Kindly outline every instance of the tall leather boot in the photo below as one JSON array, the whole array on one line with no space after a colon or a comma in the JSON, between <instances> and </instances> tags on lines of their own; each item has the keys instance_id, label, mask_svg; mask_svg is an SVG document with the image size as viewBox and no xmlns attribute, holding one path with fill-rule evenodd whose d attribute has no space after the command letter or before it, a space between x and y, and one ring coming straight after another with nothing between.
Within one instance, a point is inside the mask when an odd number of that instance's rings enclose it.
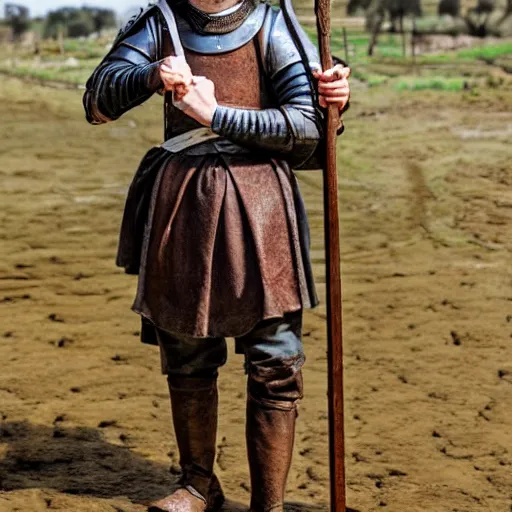
<instances>
[{"instance_id":1,"label":"tall leather boot","mask_svg":"<svg viewBox=\"0 0 512 512\"><path fill-rule=\"evenodd\" d=\"M284 512L284 499L286 483L291 463L294 441L297 410L294 402L280 402L276 400L261 400L249 395L247 405L246 439L251 478L251 512Z\"/></svg>"},{"instance_id":2,"label":"tall leather boot","mask_svg":"<svg viewBox=\"0 0 512 512\"><path fill-rule=\"evenodd\" d=\"M168 380L171 400L173 422L180 455L180 464L183 472L180 481L181 488L171 495L149 506L148 512L201 512L219 510L224 502L224 498L220 484L213 472L215 458L218 403L217 380L216 376L211 378L175 377L168 376Z\"/></svg>"}]
</instances>

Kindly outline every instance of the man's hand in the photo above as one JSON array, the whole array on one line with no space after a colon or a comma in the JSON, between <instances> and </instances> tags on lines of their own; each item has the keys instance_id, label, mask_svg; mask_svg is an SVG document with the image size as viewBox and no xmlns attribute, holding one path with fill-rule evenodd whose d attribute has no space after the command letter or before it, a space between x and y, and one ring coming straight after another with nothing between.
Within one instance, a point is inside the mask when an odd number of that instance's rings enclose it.
<instances>
[{"instance_id":1,"label":"man's hand","mask_svg":"<svg viewBox=\"0 0 512 512\"><path fill-rule=\"evenodd\" d=\"M205 126L210 127L213 119L214 114L218 104L215 95L214 83L206 78L194 76L191 83L187 88L186 94L182 95L175 93L173 100L174 105L186 114Z\"/></svg>"},{"instance_id":2,"label":"man's hand","mask_svg":"<svg viewBox=\"0 0 512 512\"><path fill-rule=\"evenodd\" d=\"M193 76L190 67L183 56L176 57L171 56L162 60L159 67L160 75L165 91L172 91L174 95L179 97L184 96L187 92L189 87L192 83Z\"/></svg>"},{"instance_id":3,"label":"man's hand","mask_svg":"<svg viewBox=\"0 0 512 512\"><path fill-rule=\"evenodd\" d=\"M319 102L321 106L325 108L331 104L336 104L341 112L345 107L349 100L350 94L350 88L348 80L351 72L350 68L339 64L332 68L323 72L314 69L313 73L318 82Z\"/></svg>"}]
</instances>

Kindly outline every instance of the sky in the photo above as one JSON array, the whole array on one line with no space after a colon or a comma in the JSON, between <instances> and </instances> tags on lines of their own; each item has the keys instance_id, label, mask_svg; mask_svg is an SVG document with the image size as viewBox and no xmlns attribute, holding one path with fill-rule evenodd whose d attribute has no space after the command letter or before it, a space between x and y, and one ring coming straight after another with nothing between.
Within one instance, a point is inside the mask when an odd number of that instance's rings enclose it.
<instances>
[{"instance_id":1,"label":"sky","mask_svg":"<svg viewBox=\"0 0 512 512\"><path fill-rule=\"evenodd\" d=\"M136 0L8 0L15 3L29 7L32 16L39 16L50 10L65 6L79 7L83 5L87 5L114 9L120 14L122 14L134 7L147 5L147 0L140 1ZM4 0L0 0L0 11L3 15Z\"/></svg>"}]
</instances>

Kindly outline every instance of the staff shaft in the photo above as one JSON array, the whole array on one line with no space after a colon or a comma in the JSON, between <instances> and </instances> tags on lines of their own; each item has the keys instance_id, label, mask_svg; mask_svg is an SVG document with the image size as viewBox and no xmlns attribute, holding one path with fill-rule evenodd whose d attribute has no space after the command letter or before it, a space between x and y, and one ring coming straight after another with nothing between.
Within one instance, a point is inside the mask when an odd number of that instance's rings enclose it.
<instances>
[{"instance_id":1,"label":"staff shaft","mask_svg":"<svg viewBox=\"0 0 512 512\"><path fill-rule=\"evenodd\" d=\"M336 138L339 116L336 105L328 108L325 126L325 142L326 154L324 172L325 247L326 251L327 303L328 361L330 459L331 497L331 512L346 512L344 449L344 415L342 325L342 300L341 289L337 175L336 162ZM330 0L316 0L315 10L317 15L318 35L322 68L327 69L332 68L332 58L330 48ZM294 38L303 61L308 67L308 57L301 42L303 33L294 12L291 0L279 0L289 30Z\"/></svg>"},{"instance_id":2,"label":"staff shaft","mask_svg":"<svg viewBox=\"0 0 512 512\"><path fill-rule=\"evenodd\" d=\"M324 207L325 237L327 322L329 375L328 384L330 455L331 512L346 512L345 455L344 436L343 348L342 323L342 299L340 257L340 244L338 202L338 184L336 154L336 135L339 118L337 106L332 105L328 108L325 129L325 141L326 153L324 173ZM329 69L333 65L330 46L330 0L317 0L316 9L319 46L322 68Z\"/></svg>"}]
</instances>

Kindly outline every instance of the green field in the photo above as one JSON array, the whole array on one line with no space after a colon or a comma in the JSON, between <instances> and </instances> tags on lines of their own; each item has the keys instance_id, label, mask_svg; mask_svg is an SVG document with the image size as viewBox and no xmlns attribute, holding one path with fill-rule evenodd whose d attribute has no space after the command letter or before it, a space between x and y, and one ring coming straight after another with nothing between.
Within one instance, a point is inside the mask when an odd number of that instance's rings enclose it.
<instances>
[{"instance_id":1,"label":"green field","mask_svg":"<svg viewBox=\"0 0 512 512\"><path fill-rule=\"evenodd\" d=\"M351 28L347 30L348 48L343 48L343 28L338 26L332 30L332 45L333 53L343 58L347 57L353 70L353 77L370 86L386 85L400 88L423 89L427 88L452 90L477 89L495 82L492 78L497 70L503 69L509 72L512 67L512 40L477 41L473 47L450 51L420 54L414 60L410 54L409 40L407 45L408 55L403 57L402 40L399 35L391 34L381 35L374 57L370 58L366 55L369 37L362 29ZM70 86L83 86L91 73L109 47L111 39L106 38L96 41L66 40L64 44L64 54L60 54L57 42L47 41L40 44L40 55L35 56L32 48L0 47L0 72L19 77L26 77L38 80L58 82ZM317 37L313 26L305 26L306 30L314 41Z\"/></svg>"},{"instance_id":2,"label":"green field","mask_svg":"<svg viewBox=\"0 0 512 512\"><path fill-rule=\"evenodd\" d=\"M512 68L512 39L472 40L471 46L452 51L416 51L416 59L412 58L411 36L406 36L406 55L403 54L403 41L401 35L384 33L380 36L373 59L366 56L370 36L364 30L364 20L360 19L358 23L345 18L348 0L337 0L332 3L333 25L332 34L332 49L334 54L349 61L354 78L371 87L385 85L400 89L408 88L412 90L435 89L455 90L470 89L474 90L489 85L496 86L495 73L503 70L509 73ZM109 35L98 40L65 40L63 54L56 41L41 41L39 55L35 56L33 47L22 48L11 45L0 45L0 72L9 75L34 79L38 81L51 81L70 86L83 86L100 59L107 51L116 32L112 31ZM424 17L417 21L418 31L449 30L449 21L440 22L436 15L438 0L422 0ZM313 2L309 0L294 0L294 6L310 37L316 39ZM462 0L462 13L475 4L477 0ZM503 9L507 0L498 0L498 9ZM343 28L347 33L347 49L343 43ZM407 30L412 29L409 23Z\"/></svg>"}]
</instances>

